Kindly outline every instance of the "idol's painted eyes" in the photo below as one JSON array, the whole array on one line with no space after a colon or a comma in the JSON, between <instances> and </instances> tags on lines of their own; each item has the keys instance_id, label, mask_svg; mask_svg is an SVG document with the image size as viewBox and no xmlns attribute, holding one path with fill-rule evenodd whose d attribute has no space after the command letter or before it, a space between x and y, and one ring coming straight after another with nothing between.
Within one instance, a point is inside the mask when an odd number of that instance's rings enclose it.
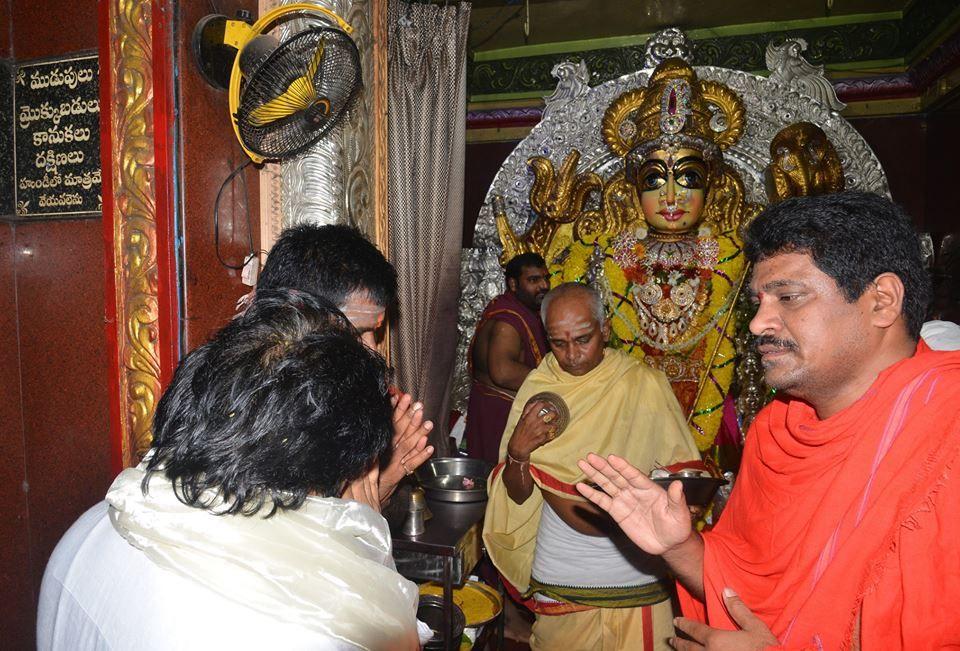
<instances>
[{"instance_id":1,"label":"idol's painted eyes","mask_svg":"<svg viewBox=\"0 0 960 651\"><path fill-rule=\"evenodd\" d=\"M640 169L638 176L640 180L640 190L644 192L658 189L667 183L668 176L668 172L665 162L654 159L646 162Z\"/></svg>"},{"instance_id":2,"label":"idol's painted eyes","mask_svg":"<svg viewBox=\"0 0 960 651\"><path fill-rule=\"evenodd\" d=\"M663 186L667 181L666 175L658 171L653 171L641 177L642 179L641 185L642 187L642 191L648 191L655 190Z\"/></svg>"},{"instance_id":3,"label":"idol's painted eyes","mask_svg":"<svg viewBox=\"0 0 960 651\"><path fill-rule=\"evenodd\" d=\"M706 168L701 160L693 158L685 158L680 161L669 171L664 162L656 159L648 161L641 167L639 175L641 192L656 190L664 186L672 175L676 184L687 189L703 189L706 184Z\"/></svg>"},{"instance_id":4,"label":"idol's painted eyes","mask_svg":"<svg viewBox=\"0 0 960 651\"><path fill-rule=\"evenodd\" d=\"M676 164L673 170L675 182L682 187L689 189L703 189L706 185L705 181L707 176L706 168L702 161L698 159L688 157L683 159Z\"/></svg>"}]
</instances>

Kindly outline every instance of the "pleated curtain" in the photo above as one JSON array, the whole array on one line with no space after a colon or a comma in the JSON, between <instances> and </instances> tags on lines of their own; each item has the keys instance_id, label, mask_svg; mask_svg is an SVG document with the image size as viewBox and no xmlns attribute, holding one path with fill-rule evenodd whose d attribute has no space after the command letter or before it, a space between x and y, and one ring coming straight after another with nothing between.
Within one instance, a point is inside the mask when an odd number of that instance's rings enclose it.
<instances>
[{"instance_id":1,"label":"pleated curtain","mask_svg":"<svg viewBox=\"0 0 960 651\"><path fill-rule=\"evenodd\" d=\"M390 6L390 30L388 62L388 217L390 233L389 254L399 273L399 313L392 326L391 354L399 386L424 402L426 416L436 422L431 441L440 455L447 453L446 393L454 361L457 336L457 309L462 228L466 102L465 79L466 46L470 9L468 2L447 5L413 4L393 1Z\"/></svg>"}]
</instances>

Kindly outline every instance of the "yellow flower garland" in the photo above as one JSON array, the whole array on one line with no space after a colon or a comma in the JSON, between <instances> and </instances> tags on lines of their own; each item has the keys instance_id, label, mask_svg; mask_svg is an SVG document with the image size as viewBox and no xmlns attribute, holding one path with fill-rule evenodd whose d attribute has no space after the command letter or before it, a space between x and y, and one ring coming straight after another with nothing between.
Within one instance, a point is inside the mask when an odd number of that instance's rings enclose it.
<instances>
[{"instance_id":1,"label":"yellow flower garland","mask_svg":"<svg viewBox=\"0 0 960 651\"><path fill-rule=\"evenodd\" d=\"M726 311L735 309L734 293L745 268L745 260L742 250L742 243L734 230L715 236L719 246L718 264L712 270L712 286L709 301L689 329L699 331L704 328L711 328L703 340L704 357L708 358L715 349L716 353L710 366L689 420L691 432L699 449L706 452L713 444L722 419L724 398L728 392L734 376L736 351L733 341L735 319L725 320ZM612 236L602 235L595 239L575 242L566 250L566 256L560 256L563 262L553 262L550 270L555 285L564 282L581 282L585 280L596 245L605 256L603 269L607 285L612 292L621 296L628 296L629 282L623 271L613 259ZM608 309L615 338L621 341L633 341L640 330L640 320L631 303L626 302L614 312L614 305L608 296ZM637 345L629 352L640 360L645 356L643 349ZM726 321L726 329L719 331Z\"/></svg>"}]
</instances>

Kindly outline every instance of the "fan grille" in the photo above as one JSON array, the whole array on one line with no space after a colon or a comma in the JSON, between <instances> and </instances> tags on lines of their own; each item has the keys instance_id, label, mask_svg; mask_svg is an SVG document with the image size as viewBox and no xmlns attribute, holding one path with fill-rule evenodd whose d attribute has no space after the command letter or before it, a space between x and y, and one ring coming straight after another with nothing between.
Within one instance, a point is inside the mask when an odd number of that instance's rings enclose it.
<instances>
[{"instance_id":1,"label":"fan grille","mask_svg":"<svg viewBox=\"0 0 960 651\"><path fill-rule=\"evenodd\" d=\"M257 68L241 86L238 110L235 116L241 140L248 149L265 158L279 159L294 155L306 149L323 137L337 124L356 96L361 86L359 53L352 39L341 30L330 27L313 27L288 38ZM283 94L294 80L305 75L309 64L322 40L323 55L312 81L318 96L330 101L330 112L318 121L309 121L302 111L261 126L253 125L249 119L252 111Z\"/></svg>"}]
</instances>

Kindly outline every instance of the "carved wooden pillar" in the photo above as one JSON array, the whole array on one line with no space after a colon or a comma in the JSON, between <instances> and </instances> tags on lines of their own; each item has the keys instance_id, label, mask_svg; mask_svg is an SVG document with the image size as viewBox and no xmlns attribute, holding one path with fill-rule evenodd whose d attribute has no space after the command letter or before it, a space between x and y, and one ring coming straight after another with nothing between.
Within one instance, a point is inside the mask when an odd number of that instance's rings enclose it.
<instances>
[{"instance_id":1,"label":"carved wooden pillar","mask_svg":"<svg viewBox=\"0 0 960 651\"><path fill-rule=\"evenodd\" d=\"M177 311L173 237L170 125L173 119L172 68L169 38L173 9L172 0L103 0L100 4L101 119L102 165L104 174L103 219L107 274L106 329L111 355L111 432L115 470L135 464L150 445L152 419L162 388L173 372L177 359Z\"/></svg>"}]
</instances>

